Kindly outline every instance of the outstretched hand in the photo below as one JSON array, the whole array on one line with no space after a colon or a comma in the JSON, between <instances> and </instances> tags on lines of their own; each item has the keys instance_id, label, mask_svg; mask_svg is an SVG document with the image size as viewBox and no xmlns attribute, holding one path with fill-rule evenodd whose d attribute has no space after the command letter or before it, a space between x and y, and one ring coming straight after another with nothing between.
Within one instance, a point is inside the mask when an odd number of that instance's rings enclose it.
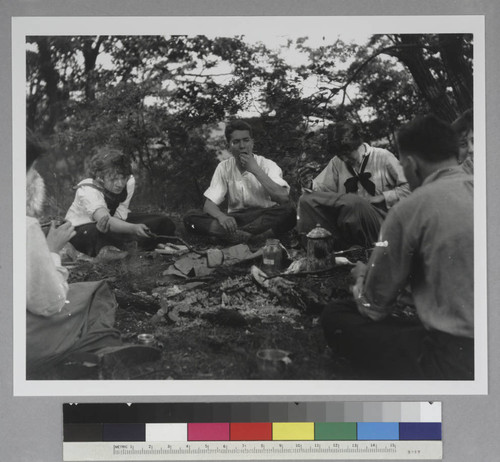
<instances>
[{"instance_id":1,"label":"outstretched hand","mask_svg":"<svg viewBox=\"0 0 500 462\"><path fill-rule=\"evenodd\" d=\"M62 249L70 240L76 233L72 224L68 221L57 227L55 221L52 221L51 226L47 235L46 239L48 247L51 252L59 254Z\"/></svg>"},{"instance_id":2,"label":"outstretched hand","mask_svg":"<svg viewBox=\"0 0 500 462\"><path fill-rule=\"evenodd\" d=\"M147 225L146 225L142 223L139 223L134 225L135 234L137 237L144 238L150 238L151 236L151 232Z\"/></svg>"}]
</instances>

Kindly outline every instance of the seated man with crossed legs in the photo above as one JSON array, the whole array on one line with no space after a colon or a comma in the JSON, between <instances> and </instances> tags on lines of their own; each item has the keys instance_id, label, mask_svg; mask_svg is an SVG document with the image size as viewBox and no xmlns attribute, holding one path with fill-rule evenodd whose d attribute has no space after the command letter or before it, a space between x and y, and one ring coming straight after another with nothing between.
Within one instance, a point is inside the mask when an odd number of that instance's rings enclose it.
<instances>
[{"instance_id":1,"label":"seated man with crossed legs","mask_svg":"<svg viewBox=\"0 0 500 462\"><path fill-rule=\"evenodd\" d=\"M330 148L334 156L325 168L313 181L309 188L304 188L299 201L297 226L299 234L305 235L318 224L333 233L336 249L344 249L354 245L371 247L377 239L381 224L390 208L411 192L398 159L391 153L384 149L373 147L364 142L358 127L348 122L343 122L329 127L328 139Z\"/></svg>"}]
</instances>

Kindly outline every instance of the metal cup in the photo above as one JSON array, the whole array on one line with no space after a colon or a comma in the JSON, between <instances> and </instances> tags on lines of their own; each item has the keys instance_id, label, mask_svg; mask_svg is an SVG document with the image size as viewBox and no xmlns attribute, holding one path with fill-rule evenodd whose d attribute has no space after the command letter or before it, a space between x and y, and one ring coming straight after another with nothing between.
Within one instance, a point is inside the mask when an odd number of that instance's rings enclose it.
<instances>
[{"instance_id":1,"label":"metal cup","mask_svg":"<svg viewBox=\"0 0 500 462\"><path fill-rule=\"evenodd\" d=\"M276 380L282 378L286 369L287 361L289 353L283 350L277 349L262 349L257 352L257 361L260 373L266 379Z\"/></svg>"},{"instance_id":2,"label":"metal cup","mask_svg":"<svg viewBox=\"0 0 500 462\"><path fill-rule=\"evenodd\" d=\"M155 339L154 335L145 333L141 334L140 333L137 337L138 342L145 345L152 345L155 341Z\"/></svg>"}]
</instances>

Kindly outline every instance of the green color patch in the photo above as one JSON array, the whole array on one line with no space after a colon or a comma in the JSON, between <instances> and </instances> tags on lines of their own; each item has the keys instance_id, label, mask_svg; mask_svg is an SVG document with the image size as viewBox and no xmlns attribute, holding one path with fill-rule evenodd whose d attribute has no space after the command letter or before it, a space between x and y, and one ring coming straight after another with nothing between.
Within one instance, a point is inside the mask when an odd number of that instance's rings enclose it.
<instances>
[{"instance_id":1,"label":"green color patch","mask_svg":"<svg viewBox=\"0 0 500 462\"><path fill-rule=\"evenodd\" d=\"M335 423L315 423L315 435L314 439L319 441L322 440L338 441L341 440L356 440L357 434L356 428L356 423L350 423L352 422L345 423L337 422Z\"/></svg>"}]
</instances>

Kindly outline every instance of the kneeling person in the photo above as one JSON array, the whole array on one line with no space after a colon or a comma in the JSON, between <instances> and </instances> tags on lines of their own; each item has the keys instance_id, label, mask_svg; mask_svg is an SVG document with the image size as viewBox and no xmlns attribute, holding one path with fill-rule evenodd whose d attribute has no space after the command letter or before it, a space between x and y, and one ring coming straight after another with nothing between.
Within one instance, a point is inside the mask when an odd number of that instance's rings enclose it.
<instances>
[{"instance_id":1,"label":"kneeling person","mask_svg":"<svg viewBox=\"0 0 500 462\"><path fill-rule=\"evenodd\" d=\"M217 166L209 188L204 192L205 200L203 211L193 211L184 216L184 224L188 231L224 238L233 241L244 241L255 235L266 237L278 237L293 228L296 222L296 211L289 201L289 186L283 178L281 169L275 162L253 153L252 127L243 121L233 121L226 126L225 134L232 157L223 161ZM220 207L226 197L228 201L228 213L223 212Z\"/></svg>"},{"instance_id":2,"label":"kneeling person","mask_svg":"<svg viewBox=\"0 0 500 462\"><path fill-rule=\"evenodd\" d=\"M102 247L110 245L121 248L125 242L132 240L139 240L142 248L147 249L154 249L157 244L166 240L151 238L151 233L159 235L172 235L175 230L175 225L168 217L158 214L134 213L130 212L129 207L135 188L135 179L132 174L130 161L121 151L107 147L102 147L92 158L90 164L90 177L81 181L76 187L76 192L74 200L65 217L75 227L76 235L69 241L77 250L90 256L96 256Z\"/></svg>"}]
</instances>

